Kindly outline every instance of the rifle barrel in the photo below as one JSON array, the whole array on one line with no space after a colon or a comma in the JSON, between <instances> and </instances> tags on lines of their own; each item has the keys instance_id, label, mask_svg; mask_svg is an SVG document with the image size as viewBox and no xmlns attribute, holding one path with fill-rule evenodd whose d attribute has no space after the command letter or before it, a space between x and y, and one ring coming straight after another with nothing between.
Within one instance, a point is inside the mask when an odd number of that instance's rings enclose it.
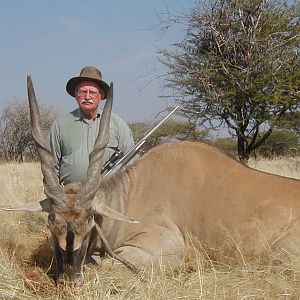
<instances>
[{"instance_id":1,"label":"rifle barrel","mask_svg":"<svg viewBox=\"0 0 300 300\"><path fill-rule=\"evenodd\" d=\"M109 174L115 169L119 166L121 166L118 168L121 168L127 164L133 157L143 145L146 141L147 138L166 120L180 107L178 106L177 106L161 121L144 137L128 152L118 161L116 163L103 177L107 176Z\"/></svg>"}]
</instances>

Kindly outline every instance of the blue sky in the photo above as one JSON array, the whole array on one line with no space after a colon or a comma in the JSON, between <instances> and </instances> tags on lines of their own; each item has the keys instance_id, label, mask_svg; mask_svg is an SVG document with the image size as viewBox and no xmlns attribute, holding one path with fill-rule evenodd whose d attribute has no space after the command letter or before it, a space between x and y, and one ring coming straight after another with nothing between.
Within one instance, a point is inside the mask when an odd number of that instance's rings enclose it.
<instances>
[{"instance_id":1,"label":"blue sky","mask_svg":"<svg viewBox=\"0 0 300 300\"><path fill-rule=\"evenodd\" d=\"M171 12L176 14L184 11L191 7L193 1L187 0L112 0L108 1L94 0L79 1L75 0L29 0L23 1L11 0L1 2L0 18L0 33L1 41L0 56L0 86L1 92L0 111L6 103L16 99L23 102L26 98L26 75L31 74L39 102L46 104L53 104L61 114L76 108L75 100L66 93L65 86L68 79L79 74L81 67L88 65L98 66L102 71L104 80L108 82L114 81L114 111L127 121L140 121L153 119L156 114L170 104L158 97L162 94L162 82L154 81L151 75L144 77L148 69L156 68L159 73L163 72L163 68L158 62L156 56L157 48L166 48L172 43L180 40L183 35L183 29L175 27L165 35L149 28L158 22L157 13L166 12L166 5Z\"/></svg>"}]
</instances>

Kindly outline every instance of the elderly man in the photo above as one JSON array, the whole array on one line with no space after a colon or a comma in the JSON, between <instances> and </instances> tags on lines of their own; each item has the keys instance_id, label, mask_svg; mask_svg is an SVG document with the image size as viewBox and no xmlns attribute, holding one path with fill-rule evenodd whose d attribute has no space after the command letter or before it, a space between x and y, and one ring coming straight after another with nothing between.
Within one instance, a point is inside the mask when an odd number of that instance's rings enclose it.
<instances>
[{"instance_id":1,"label":"elderly man","mask_svg":"<svg viewBox=\"0 0 300 300\"><path fill-rule=\"evenodd\" d=\"M107 83L103 81L101 71L94 67L88 66L82 69L79 76L71 78L67 83L66 90L71 96L75 98L79 107L66 115L55 120L50 130L49 135L50 146L55 158L56 166L60 181L65 184L72 182L81 182L85 180L89 163L89 155L93 149L99 126L102 111L99 107L99 103L107 97L109 87ZM108 146L104 155L104 163L109 160L112 154L118 149L125 154L134 147L134 143L131 131L127 125L121 118L112 113L110 125L110 137Z\"/></svg>"}]
</instances>

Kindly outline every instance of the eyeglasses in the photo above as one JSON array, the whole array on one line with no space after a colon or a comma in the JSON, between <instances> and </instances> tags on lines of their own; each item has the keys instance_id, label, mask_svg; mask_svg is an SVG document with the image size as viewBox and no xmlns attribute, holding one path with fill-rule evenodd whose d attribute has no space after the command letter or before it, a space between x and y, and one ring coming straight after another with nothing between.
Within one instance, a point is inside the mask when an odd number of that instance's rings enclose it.
<instances>
[{"instance_id":1,"label":"eyeglasses","mask_svg":"<svg viewBox=\"0 0 300 300\"><path fill-rule=\"evenodd\" d=\"M77 93L79 97L86 97L89 92L90 97L93 99L98 98L96 97L100 94L99 93L98 91L88 90L78 90Z\"/></svg>"}]
</instances>

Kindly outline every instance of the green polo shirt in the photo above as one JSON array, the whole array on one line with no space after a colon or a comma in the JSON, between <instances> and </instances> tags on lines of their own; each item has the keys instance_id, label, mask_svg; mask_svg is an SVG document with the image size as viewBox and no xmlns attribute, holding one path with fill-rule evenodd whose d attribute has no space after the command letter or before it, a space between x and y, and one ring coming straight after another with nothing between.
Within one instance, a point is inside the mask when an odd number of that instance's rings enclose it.
<instances>
[{"instance_id":1,"label":"green polo shirt","mask_svg":"<svg viewBox=\"0 0 300 300\"><path fill-rule=\"evenodd\" d=\"M78 107L77 109L54 121L49 133L49 140L51 149L55 159L55 165L61 182L67 183L74 182L81 182L85 180L89 163L89 154L92 152L97 135L101 117L102 110L99 111L96 117L92 120L85 119L84 116ZM114 151L112 148L117 147L125 154L134 147L134 143L131 130L128 126L121 118L112 113L110 123L110 135L108 147L106 148L103 159L103 163L109 160Z\"/></svg>"}]
</instances>

